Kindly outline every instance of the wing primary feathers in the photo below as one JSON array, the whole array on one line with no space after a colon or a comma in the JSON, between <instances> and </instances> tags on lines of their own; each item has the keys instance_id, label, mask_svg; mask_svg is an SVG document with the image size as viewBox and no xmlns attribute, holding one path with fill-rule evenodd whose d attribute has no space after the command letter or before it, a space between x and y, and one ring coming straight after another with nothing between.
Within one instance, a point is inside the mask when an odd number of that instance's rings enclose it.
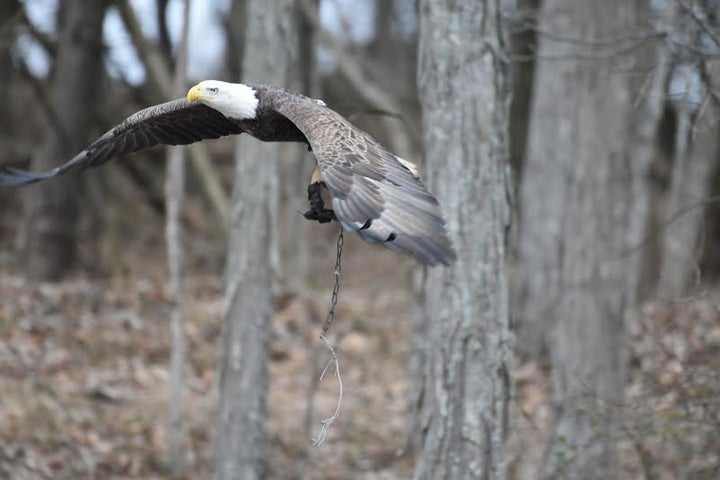
<instances>
[{"instance_id":1,"label":"wing primary feathers","mask_svg":"<svg viewBox=\"0 0 720 480\"><path fill-rule=\"evenodd\" d=\"M0 183L9 186L19 186L31 184L58 175L59 167L45 172L31 172L13 167L4 167L4 170L10 173L4 173L0 172Z\"/></svg>"},{"instance_id":2,"label":"wing primary feathers","mask_svg":"<svg viewBox=\"0 0 720 480\"><path fill-rule=\"evenodd\" d=\"M61 175L71 170L88 168L100 165L116 157L159 144L174 145L187 144L206 139L213 139L232 134L238 134L243 131L238 124L212 108L198 102L190 102L185 99L179 99L150 107L135 113L103 135L81 152L63 165L44 172L31 172L11 167L0 168L0 185L19 186L31 184L49 178Z\"/></svg>"},{"instance_id":3,"label":"wing primary feathers","mask_svg":"<svg viewBox=\"0 0 720 480\"><path fill-rule=\"evenodd\" d=\"M367 243L383 244L393 251L410 255L423 264L434 265L440 263L448 266L456 258L438 202L419 179L414 164L401 159L386 150L369 135L353 126L340 115L308 98L286 92L277 92L272 107L294 123L307 139L331 196L334 214L345 230L357 232Z\"/></svg>"}]
</instances>

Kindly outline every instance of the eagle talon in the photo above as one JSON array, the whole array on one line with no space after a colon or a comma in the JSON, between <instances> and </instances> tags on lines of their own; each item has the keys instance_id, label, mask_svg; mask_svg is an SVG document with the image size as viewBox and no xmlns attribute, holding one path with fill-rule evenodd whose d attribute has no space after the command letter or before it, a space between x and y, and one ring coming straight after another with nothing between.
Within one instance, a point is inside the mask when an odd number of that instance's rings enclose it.
<instances>
[{"instance_id":1,"label":"eagle talon","mask_svg":"<svg viewBox=\"0 0 720 480\"><path fill-rule=\"evenodd\" d=\"M336 218L333 210L329 209L321 209L323 210L316 211L310 210L302 214L305 218L312 221L316 221L320 223L327 223L337 219Z\"/></svg>"},{"instance_id":2,"label":"eagle talon","mask_svg":"<svg viewBox=\"0 0 720 480\"><path fill-rule=\"evenodd\" d=\"M327 223L337 219L336 218L333 210L325 208L325 204L321 194L322 189L324 185L321 181L309 184L308 189L308 198L310 206L310 210L304 213L303 216L307 219L317 221L320 223Z\"/></svg>"}]
</instances>

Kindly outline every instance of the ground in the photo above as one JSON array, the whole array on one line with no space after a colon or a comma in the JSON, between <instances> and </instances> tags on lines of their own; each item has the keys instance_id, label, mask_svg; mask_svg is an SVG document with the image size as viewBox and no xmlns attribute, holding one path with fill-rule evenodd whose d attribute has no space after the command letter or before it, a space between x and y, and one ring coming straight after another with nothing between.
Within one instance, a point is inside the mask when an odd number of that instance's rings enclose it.
<instances>
[{"instance_id":1,"label":"ground","mask_svg":"<svg viewBox=\"0 0 720 480\"><path fill-rule=\"evenodd\" d=\"M168 287L161 281L146 279L107 280L77 277L55 284L30 282L11 267L0 266L0 478L24 479L129 478L169 478L166 462L169 360ZM413 460L397 456L403 447L406 382L403 378L411 297L406 286L410 262L401 263L395 275L386 275L370 289L360 286L368 281L362 273L344 282L330 337L341 344L340 359L344 385L344 401L341 415L322 446L314 447L311 440L320 432L320 420L332 414L337 397L337 381L331 373L319 383L320 372L330 357L318 334L329 308L332 282L332 265L328 262L327 281L301 292L287 292L278 287L275 296L276 313L272 325L269 433L270 437L269 478L383 479L409 477ZM188 276L186 334L188 356L185 386L185 457L188 480L211 477L215 416L218 404L217 363L220 351L221 281L218 275ZM349 277L354 272L352 263L343 269ZM399 289L384 288L399 280Z\"/></svg>"},{"instance_id":2,"label":"ground","mask_svg":"<svg viewBox=\"0 0 720 480\"><path fill-rule=\"evenodd\" d=\"M162 281L147 279L108 280L78 277L56 284L30 283L15 269L2 265L0 277L0 478L18 479L166 479L169 334L167 320L167 287ZM317 336L329 305L331 285L275 294L276 313L273 320L269 430L270 434L269 475L270 479L410 479L415 457L403 454L407 381L405 373L412 302L406 264L396 277L388 276L372 281L350 267L342 273L351 277L341 291L333 333L342 350L340 358L345 390L343 408L324 445L313 447L312 439L319 431L321 419L333 413L337 392L336 380L331 374L318 384L319 373L330 357ZM637 320L630 325L630 376L624 405L608 407L622 419L622 430L609 433L618 437L627 478L686 479L720 479L720 320L718 291L712 291L684 303L648 302L641 306ZM211 476L215 415L218 400L217 365L222 304L220 279L214 275L188 277L186 333L188 354L185 400L185 458L188 479L205 479ZM550 382L546 363L514 361L515 397L512 403L512 434L508 441L508 463L512 479L527 479L541 455L550 416Z\"/></svg>"}]
</instances>

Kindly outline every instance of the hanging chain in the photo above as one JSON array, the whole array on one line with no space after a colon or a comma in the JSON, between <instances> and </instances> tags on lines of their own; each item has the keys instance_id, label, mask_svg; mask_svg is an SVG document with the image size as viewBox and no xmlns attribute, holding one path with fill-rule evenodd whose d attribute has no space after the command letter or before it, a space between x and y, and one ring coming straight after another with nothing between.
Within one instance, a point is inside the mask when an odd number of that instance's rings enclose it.
<instances>
[{"instance_id":1,"label":"hanging chain","mask_svg":"<svg viewBox=\"0 0 720 480\"><path fill-rule=\"evenodd\" d=\"M335 283L332 295L331 306L322 329L322 337L326 334L334 319L335 310L338 298L338 295L340 287L340 276L342 267L341 263L344 239L344 234L341 226L337 242L337 247L335 269Z\"/></svg>"}]
</instances>

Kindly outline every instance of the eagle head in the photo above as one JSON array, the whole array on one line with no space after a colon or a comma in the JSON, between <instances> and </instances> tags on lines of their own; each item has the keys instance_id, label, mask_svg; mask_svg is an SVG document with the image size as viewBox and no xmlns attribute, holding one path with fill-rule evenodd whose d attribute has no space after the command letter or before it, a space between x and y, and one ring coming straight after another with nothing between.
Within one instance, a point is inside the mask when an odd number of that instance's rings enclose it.
<instances>
[{"instance_id":1,"label":"eagle head","mask_svg":"<svg viewBox=\"0 0 720 480\"><path fill-rule=\"evenodd\" d=\"M188 92L187 96L187 100L192 102L198 101L220 112L229 118L237 120L251 119L256 117L259 100L254 89L248 85L237 83L231 83L214 80L205 80L192 87Z\"/></svg>"}]
</instances>

